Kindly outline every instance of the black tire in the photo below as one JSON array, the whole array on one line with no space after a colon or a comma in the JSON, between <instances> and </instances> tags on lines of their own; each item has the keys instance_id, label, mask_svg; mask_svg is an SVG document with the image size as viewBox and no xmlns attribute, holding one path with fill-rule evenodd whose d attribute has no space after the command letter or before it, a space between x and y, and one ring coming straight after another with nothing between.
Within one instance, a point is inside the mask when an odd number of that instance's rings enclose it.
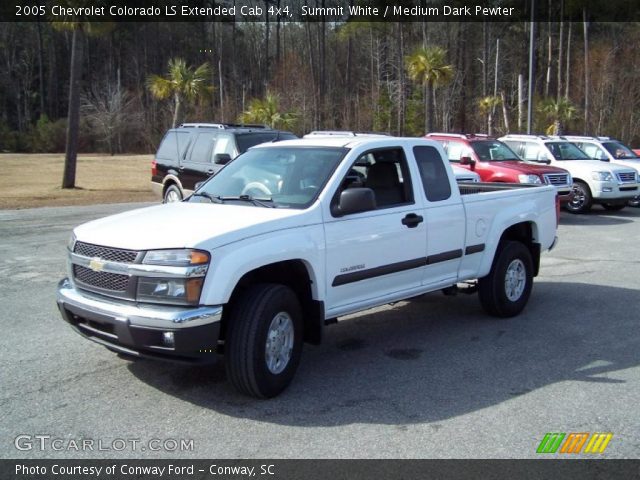
<instances>
[{"instance_id":1,"label":"black tire","mask_svg":"<svg viewBox=\"0 0 640 480\"><path fill-rule=\"evenodd\" d=\"M301 306L295 294L289 287L277 284L257 284L247 289L233 305L228 320L227 334L225 344L225 366L228 379L242 393L259 398L271 398L282 392L291 382L298 366L302 349L303 327ZM270 325L282 318L283 313L292 323L293 337L291 348L285 347L290 353L289 361L279 363L276 367L284 369L274 372L268 365L267 344Z\"/></svg>"},{"instance_id":2,"label":"black tire","mask_svg":"<svg viewBox=\"0 0 640 480\"><path fill-rule=\"evenodd\" d=\"M566 204L566 208L570 213L579 214L588 212L591 208L593 203L592 195L589 186L585 183L581 181L575 181L572 188L573 196L571 201Z\"/></svg>"},{"instance_id":3,"label":"black tire","mask_svg":"<svg viewBox=\"0 0 640 480\"><path fill-rule=\"evenodd\" d=\"M627 204L617 204L606 203L602 204L603 208L608 211L619 211L625 208Z\"/></svg>"},{"instance_id":4,"label":"black tire","mask_svg":"<svg viewBox=\"0 0 640 480\"><path fill-rule=\"evenodd\" d=\"M628 206L634 207L636 208L640 207L640 195L639 195L628 201Z\"/></svg>"},{"instance_id":5,"label":"black tire","mask_svg":"<svg viewBox=\"0 0 640 480\"><path fill-rule=\"evenodd\" d=\"M504 318L515 316L523 310L527 303L532 289L533 279L533 263L531 252L523 243L515 241L500 242L490 273L486 277L479 279L478 286L479 299L484 310L491 315ZM516 276L519 272L523 272L522 284L518 283L516 288L508 293L506 283L508 273Z\"/></svg>"},{"instance_id":6,"label":"black tire","mask_svg":"<svg viewBox=\"0 0 640 480\"><path fill-rule=\"evenodd\" d=\"M182 201L183 197L182 193L178 186L172 183L165 191L163 199L163 203L170 203L175 202Z\"/></svg>"}]
</instances>

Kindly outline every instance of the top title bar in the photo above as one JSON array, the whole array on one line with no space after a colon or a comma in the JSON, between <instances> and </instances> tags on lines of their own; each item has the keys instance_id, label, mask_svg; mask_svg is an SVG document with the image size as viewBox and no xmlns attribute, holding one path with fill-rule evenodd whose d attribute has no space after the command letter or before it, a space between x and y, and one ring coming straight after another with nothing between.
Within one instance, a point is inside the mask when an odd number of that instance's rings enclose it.
<instances>
[{"instance_id":1,"label":"top title bar","mask_svg":"<svg viewBox=\"0 0 640 480\"><path fill-rule=\"evenodd\" d=\"M351 22L355 21L378 22L466 21L475 22L511 22L528 21L532 20L531 9L533 4L535 21L584 21L600 21L627 22L640 21L640 3L636 0L576 0L565 3L561 11L560 2L549 2L545 0L325 0L320 7L320 2L287 0L134 0L5 0L0 6L0 21L7 22L43 21L52 22L80 21L85 22L164 22L168 21L191 22L195 21L214 22Z\"/></svg>"}]
</instances>

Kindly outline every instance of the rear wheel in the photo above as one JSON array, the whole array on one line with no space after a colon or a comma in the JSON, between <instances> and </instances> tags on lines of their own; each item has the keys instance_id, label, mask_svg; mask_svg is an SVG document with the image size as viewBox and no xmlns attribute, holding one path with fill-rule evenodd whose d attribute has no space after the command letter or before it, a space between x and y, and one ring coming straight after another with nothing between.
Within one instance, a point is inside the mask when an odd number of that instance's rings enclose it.
<instances>
[{"instance_id":1,"label":"rear wheel","mask_svg":"<svg viewBox=\"0 0 640 480\"><path fill-rule=\"evenodd\" d=\"M303 329L301 308L295 293L287 286L275 284L259 284L251 287L235 302L228 320L228 330L225 348L225 362L227 375L232 384L242 393L259 398L269 398L278 395L291 383L299 362L302 348Z\"/></svg>"},{"instance_id":2,"label":"rear wheel","mask_svg":"<svg viewBox=\"0 0 640 480\"><path fill-rule=\"evenodd\" d=\"M509 317L517 315L524 309L531 292L533 280L533 261L530 251L523 243L515 241L507 241L499 245L490 273L486 277L479 279L478 286L479 299L484 310L491 315L501 317Z\"/></svg>"},{"instance_id":3,"label":"rear wheel","mask_svg":"<svg viewBox=\"0 0 640 480\"><path fill-rule=\"evenodd\" d=\"M572 200L566 204L567 210L572 213L585 213L590 210L593 202L591 192L589 186L585 183L581 181L575 181L572 188L573 194Z\"/></svg>"},{"instance_id":4,"label":"rear wheel","mask_svg":"<svg viewBox=\"0 0 640 480\"><path fill-rule=\"evenodd\" d=\"M183 197L182 198L182 193L176 185L172 184L165 190L164 197L164 203L170 203L182 201Z\"/></svg>"}]
</instances>

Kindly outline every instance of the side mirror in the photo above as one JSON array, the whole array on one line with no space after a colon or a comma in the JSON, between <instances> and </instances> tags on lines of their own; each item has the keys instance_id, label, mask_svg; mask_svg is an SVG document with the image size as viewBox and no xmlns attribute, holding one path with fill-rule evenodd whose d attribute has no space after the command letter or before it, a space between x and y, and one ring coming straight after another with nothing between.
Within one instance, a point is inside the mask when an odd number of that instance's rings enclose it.
<instances>
[{"instance_id":1,"label":"side mirror","mask_svg":"<svg viewBox=\"0 0 640 480\"><path fill-rule=\"evenodd\" d=\"M374 191L369 188L359 188L349 188L341 192L338 204L332 207L332 213L334 216L338 216L374 210L377 208Z\"/></svg>"},{"instance_id":2,"label":"side mirror","mask_svg":"<svg viewBox=\"0 0 640 480\"><path fill-rule=\"evenodd\" d=\"M462 156L460 159L460 164L463 165L469 165L472 171L473 170L475 169L476 161L474 160L469 156Z\"/></svg>"},{"instance_id":3,"label":"side mirror","mask_svg":"<svg viewBox=\"0 0 640 480\"><path fill-rule=\"evenodd\" d=\"M214 155L214 162L215 164L224 165L231 161L231 157L229 154L223 153L219 153Z\"/></svg>"}]
</instances>

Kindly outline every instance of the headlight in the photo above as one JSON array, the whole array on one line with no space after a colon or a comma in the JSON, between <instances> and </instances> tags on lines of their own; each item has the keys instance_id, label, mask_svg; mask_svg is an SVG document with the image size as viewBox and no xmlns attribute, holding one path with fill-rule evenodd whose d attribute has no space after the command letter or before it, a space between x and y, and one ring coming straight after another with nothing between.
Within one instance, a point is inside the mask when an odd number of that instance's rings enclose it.
<instances>
[{"instance_id":1,"label":"headlight","mask_svg":"<svg viewBox=\"0 0 640 480\"><path fill-rule=\"evenodd\" d=\"M210 258L209 253L200 250L190 249L168 249L146 251L142 264L157 265L155 269L161 272L163 267L189 267L184 269L184 277L172 275L165 277L161 275L151 277L139 276L137 286L136 301L183 305L198 305L204 280Z\"/></svg>"},{"instance_id":2,"label":"headlight","mask_svg":"<svg viewBox=\"0 0 640 480\"><path fill-rule=\"evenodd\" d=\"M204 281L204 277L190 278L154 278L140 277L138 281L137 296L137 300L144 302L165 303L185 305L196 305L199 303L202 286Z\"/></svg>"},{"instance_id":3,"label":"headlight","mask_svg":"<svg viewBox=\"0 0 640 480\"><path fill-rule=\"evenodd\" d=\"M523 174L519 174L518 177L520 183L539 184L541 184L541 180L540 180L539 176L535 175Z\"/></svg>"},{"instance_id":4,"label":"headlight","mask_svg":"<svg viewBox=\"0 0 640 480\"><path fill-rule=\"evenodd\" d=\"M592 173L592 179L598 181L608 182L613 181L613 178L610 172L604 171L595 171L593 172Z\"/></svg>"},{"instance_id":5,"label":"headlight","mask_svg":"<svg viewBox=\"0 0 640 480\"><path fill-rule=\"evenodd\" d=\"M208 263L210 258L208 253L203 251L190 249L171 249L169 250L152 250L147 252L144 257L143 264L174 266L181 266L200 265Z\"/></svg>"},{"instance_id":6,"label":"headlight","mask_svg":"<svg viewBox=\"0 0 640 480\"><path fill-rule=\"evenodd\" d=\"M67 245L68 250L71 252L73 252L75 248L76 240L77 240L75 235L76 234L72 233Z\"/></svg>"}]
</instances>

